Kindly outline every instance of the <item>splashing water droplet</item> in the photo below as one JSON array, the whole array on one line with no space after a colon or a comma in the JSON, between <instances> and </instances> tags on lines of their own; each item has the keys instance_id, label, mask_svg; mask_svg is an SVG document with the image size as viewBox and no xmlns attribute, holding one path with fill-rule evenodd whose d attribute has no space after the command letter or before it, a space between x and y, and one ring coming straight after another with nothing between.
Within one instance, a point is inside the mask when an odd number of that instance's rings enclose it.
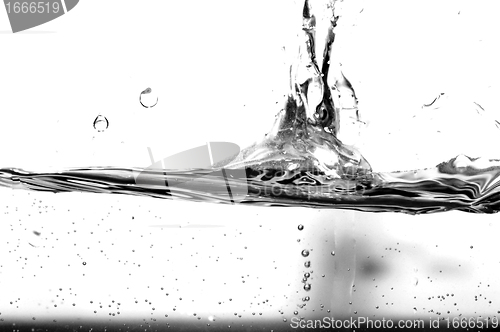
<instances>
[{"instance_id":1,"label":"splashing water droplet","mask_svg":"<svg viewBox=\"0 0 500 332\"><path fill-rule=\"evenodd\" d=\"M309 256L309 251L305 249L304 249L301 254L302 254L303 257L305 257Z\"/></svg>"},{"instance_id":2,"label":"splashing water droplet","mask_svg":"<svg viewBox=\"0 0 500 332\"><path fill-rule=\"evenodd\" d=\"M107 118L99 114L95 119L93 125L94 129L95 129L99 132L104 132L109 126L109 122Z\"/></svg>"},{"instance_id":3,"label":"splashing water droplet","mask_svg":"<svg viewBox=\"0 0 500 332\"><path fill-rule=\"evenodd\" d=\"M299 225L298 227L298 231L299 229L300 231L304 229L304 226L303 225Z\"/></svg>"},{"instance_id":4,"label":"splashing water droplet","mask_svg":"<svg viewBox=\"0 0 500 332\"><path fill-rule=\"evenodd\" d=\"M158 101L158 96L152 93L152 89L148 87L148 88L141 92L139 100L141 105L146 108L151 108L157 105Z\"/></svg>"},{"instance_id":5,"label":"splashing water droplet","mask_svg":"<svg viewBox=\"0 0 500 332\"><path fill-rule=\"evenodd\" d=\"M305 291L310 291L311 289L311 284L305 284L303 288L304 288Z\"/></svg>"}]
</instances>

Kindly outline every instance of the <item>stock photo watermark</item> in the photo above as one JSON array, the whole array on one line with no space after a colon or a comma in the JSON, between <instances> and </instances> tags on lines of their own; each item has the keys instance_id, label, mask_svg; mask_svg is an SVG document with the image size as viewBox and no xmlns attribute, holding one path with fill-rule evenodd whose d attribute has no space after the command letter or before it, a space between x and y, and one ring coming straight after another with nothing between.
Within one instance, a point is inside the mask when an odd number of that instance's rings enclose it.
<instances>
[{"instance_id":1,"label":"stock photo watermark","mask_svg":"<svg viewBox=\"0 0 500 332\"><path fill-rule=\"evenodd\" d=\"M415 319L375 319L367 317L351 317L348 319L336 319L333 317L325 317L322 319L304 319L297 317L292 317L290 324L291 329L333 329L379 329L383 330L392 329L421 329L425 328L432 329L438 329L442 328L451 329L486 329L491 328L495 329L499 327L500 323L498 317L472 317L468 318L464 317L457 317L433 318L425 319L421 318Z\"/></svg>"},{"instance_id":2,"label":"stock photo watermark","mask_svg":"<svg viewBox=\"0 0 500 332\"><path fill-rule=\"evenodd\" d=\"M15 33L33 28L53 20L65 14L74 8L78 4L79 0L54 0L32 1L3 0L13 33Z\"/></svg>"}]
</instances>

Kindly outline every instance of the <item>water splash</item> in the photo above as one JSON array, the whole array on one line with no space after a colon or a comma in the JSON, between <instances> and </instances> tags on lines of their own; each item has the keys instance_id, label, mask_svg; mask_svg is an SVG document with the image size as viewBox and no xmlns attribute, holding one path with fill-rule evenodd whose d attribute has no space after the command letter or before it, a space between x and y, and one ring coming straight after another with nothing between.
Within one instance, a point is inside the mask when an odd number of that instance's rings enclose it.
<instances>
[{"instance_id":1,"label":"water splash","mask_svg":"<svg viewBox=\"0 0 500 332\"><path fill-rule=\"evenodd\" d=\"M267 206L299 206L317 208L337 208L376 212L392 211L416 214L457 210L478 213L494 213L500 211L500 159L471 158L463 154L428 169L388 173L375 173L366 159L352 144L363 124L358 107L358 99L353 86L343 73L340 64L331 64L336 25L339 18L335 12L335 2L328 6L329 18L323 52L320 58L317 57L316 16L308 0L306 0L302 12L301 42L296 59L290 68L290 89L282 110L278 112L273 126L263 139L243 150L233 159L208 164L209 169L167 169L159 162L147 168L125 168L93 167L69 169L51 173L31 172L13 168L0 169L0 185L38 191L63 192L77 191L96 193L110 193L233 204L235 200L233 193L246 193L237 203ZM100 114L94 122L94 128L103 132L109 125L108 120ZM442 94L424 108L436 107ZM151 92L149 88L140 93L140 101ZM481 105L477 104L477 113L484 113ZM157 103L142 106L152 107Z\"/></svg>"}]
</instances>

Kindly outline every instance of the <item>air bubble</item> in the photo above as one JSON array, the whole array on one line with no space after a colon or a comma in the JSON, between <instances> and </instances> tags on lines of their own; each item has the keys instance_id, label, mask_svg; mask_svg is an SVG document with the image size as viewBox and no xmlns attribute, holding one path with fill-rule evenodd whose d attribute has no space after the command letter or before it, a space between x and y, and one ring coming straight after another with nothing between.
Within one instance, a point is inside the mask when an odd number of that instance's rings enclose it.
<instances>
[{"instance_id":1,"label":"air bubble","mask_svg":"<svg viewBox=\"0 0 500 332\"><path fill-rule=\"evenodd\" d=\"M104 116L99 114L95 119L93 125L94 129L95 129L99 132L104 132L109 127L109 123L108 119Z\"/></svg>"},{"instance_id":2,"label":"air bubble","mask_svg":"<svg viewBox=\"0 0 500 332\"><path fill-rule=\"evenodd\" d=\"M142 91L140 95L140 103L143 107L147 108L151 108L155 106L158 102L158 97L154 94L152 93L152 89L148 87L148 88Z\"/></svg>"},{"instance_id":3,"label":"air bubble","mask_svg":"<svg viewBox=\"0 0 500 332\"><path fill-rule=\"evenodd\" d=\"M309 256L309 251L305 249L302 251L302 256L305 257Z\"/></svg>"},{"instance_id":4,"label":"air bubble","mask_svg":"<svg viewBox=\"0 0 500 332\"><path fill-rule=\"evenodd\" d=\"M333 250L331 253L332 256L335 256L335 252Z\"/></svg>"},{"instance_id":5,"label":"air bubble","mask_svg":"<svg viewBox=\"0 0 500 332\"><path fill-rule=\"evenodd\" d=\"M311 262L310 261L306 261L304 264L305 267L308 268L311 266Z\"/></svg>"},{"instance_id":6,"label":"air bubble","mask_svg":"<svg viewBox=\"0 0 500 332\"><path fill-rule=\"evenodd\" d=\"M311 289L311 284L305 284L303 288L304 288L305 291L310 291Z\"/></svg>"},{"instance_id":7,"label":"air bubble","mask_svg":"<svg viewBox=\"0 0 500 332\"><path fill-rule=\"evenodd\" d=\"M300 224L299 226L298 224L298 230L302 231L304 228L304 226Z\"/></svg>"}]
</instances>

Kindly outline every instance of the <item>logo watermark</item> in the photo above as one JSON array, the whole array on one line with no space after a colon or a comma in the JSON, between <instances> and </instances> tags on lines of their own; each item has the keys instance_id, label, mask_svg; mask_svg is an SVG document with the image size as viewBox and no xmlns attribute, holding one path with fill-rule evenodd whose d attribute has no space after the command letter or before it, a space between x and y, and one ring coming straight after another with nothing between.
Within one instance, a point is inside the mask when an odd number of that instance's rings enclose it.
<instances>
[{"instance_id":1,"label":"logo watermark","mask_svg":"<svg viewBox=\"0 0 500 332\"><path fill-rule=\"evenodd\" d=\"M226 169L218 165L227 165L237 157L240 151L239 146L233 143L225 142L209 142L205 145L199 146L176 154L160 160L156 161L150 148L147 149L151 160L151 165L140 172L135 178L136 184L166 190L166 192L178 196L188 195L194 190L210 194L216 194L219 199L235 204L244 200L248 193L248 187L246 183L246 168ZM217 190L217 192L209 192L215 188L211 186L210 179L224 179L225 185L222 190ZM201 172L194 171L185 176L181 173L185 170L201 170ZM242 183L234 183L239 179Z\"/></svg>"},{"instance_id":2,"label":"logo watermark","mask_svg":"<svg viewBox=\"0 0 500 332\"><path fill-rule=\"evenodd\" d=\"M308 172L292 174L293 168L276 167L272 169L262 170L250 187L252 176L248 174L245 166L225 168L240 154L240 147L234 143L224 142L208 142L207 144L184 151L160 160L154 158L152 150L148 148L151 165L138 173L135 177L135 183L140 186L157 189L174 197L181 197L195 193L212 195L218 199L233 204L244 201L251 190L253 196L278 197L292 197L296 199L308 201L310 200L362 194L364 189L357 180L357 174L353 168L344 169L342 180L335 176L333 183L324 183L315 179L316 175Z\"/></svg>"}]
</instances>

